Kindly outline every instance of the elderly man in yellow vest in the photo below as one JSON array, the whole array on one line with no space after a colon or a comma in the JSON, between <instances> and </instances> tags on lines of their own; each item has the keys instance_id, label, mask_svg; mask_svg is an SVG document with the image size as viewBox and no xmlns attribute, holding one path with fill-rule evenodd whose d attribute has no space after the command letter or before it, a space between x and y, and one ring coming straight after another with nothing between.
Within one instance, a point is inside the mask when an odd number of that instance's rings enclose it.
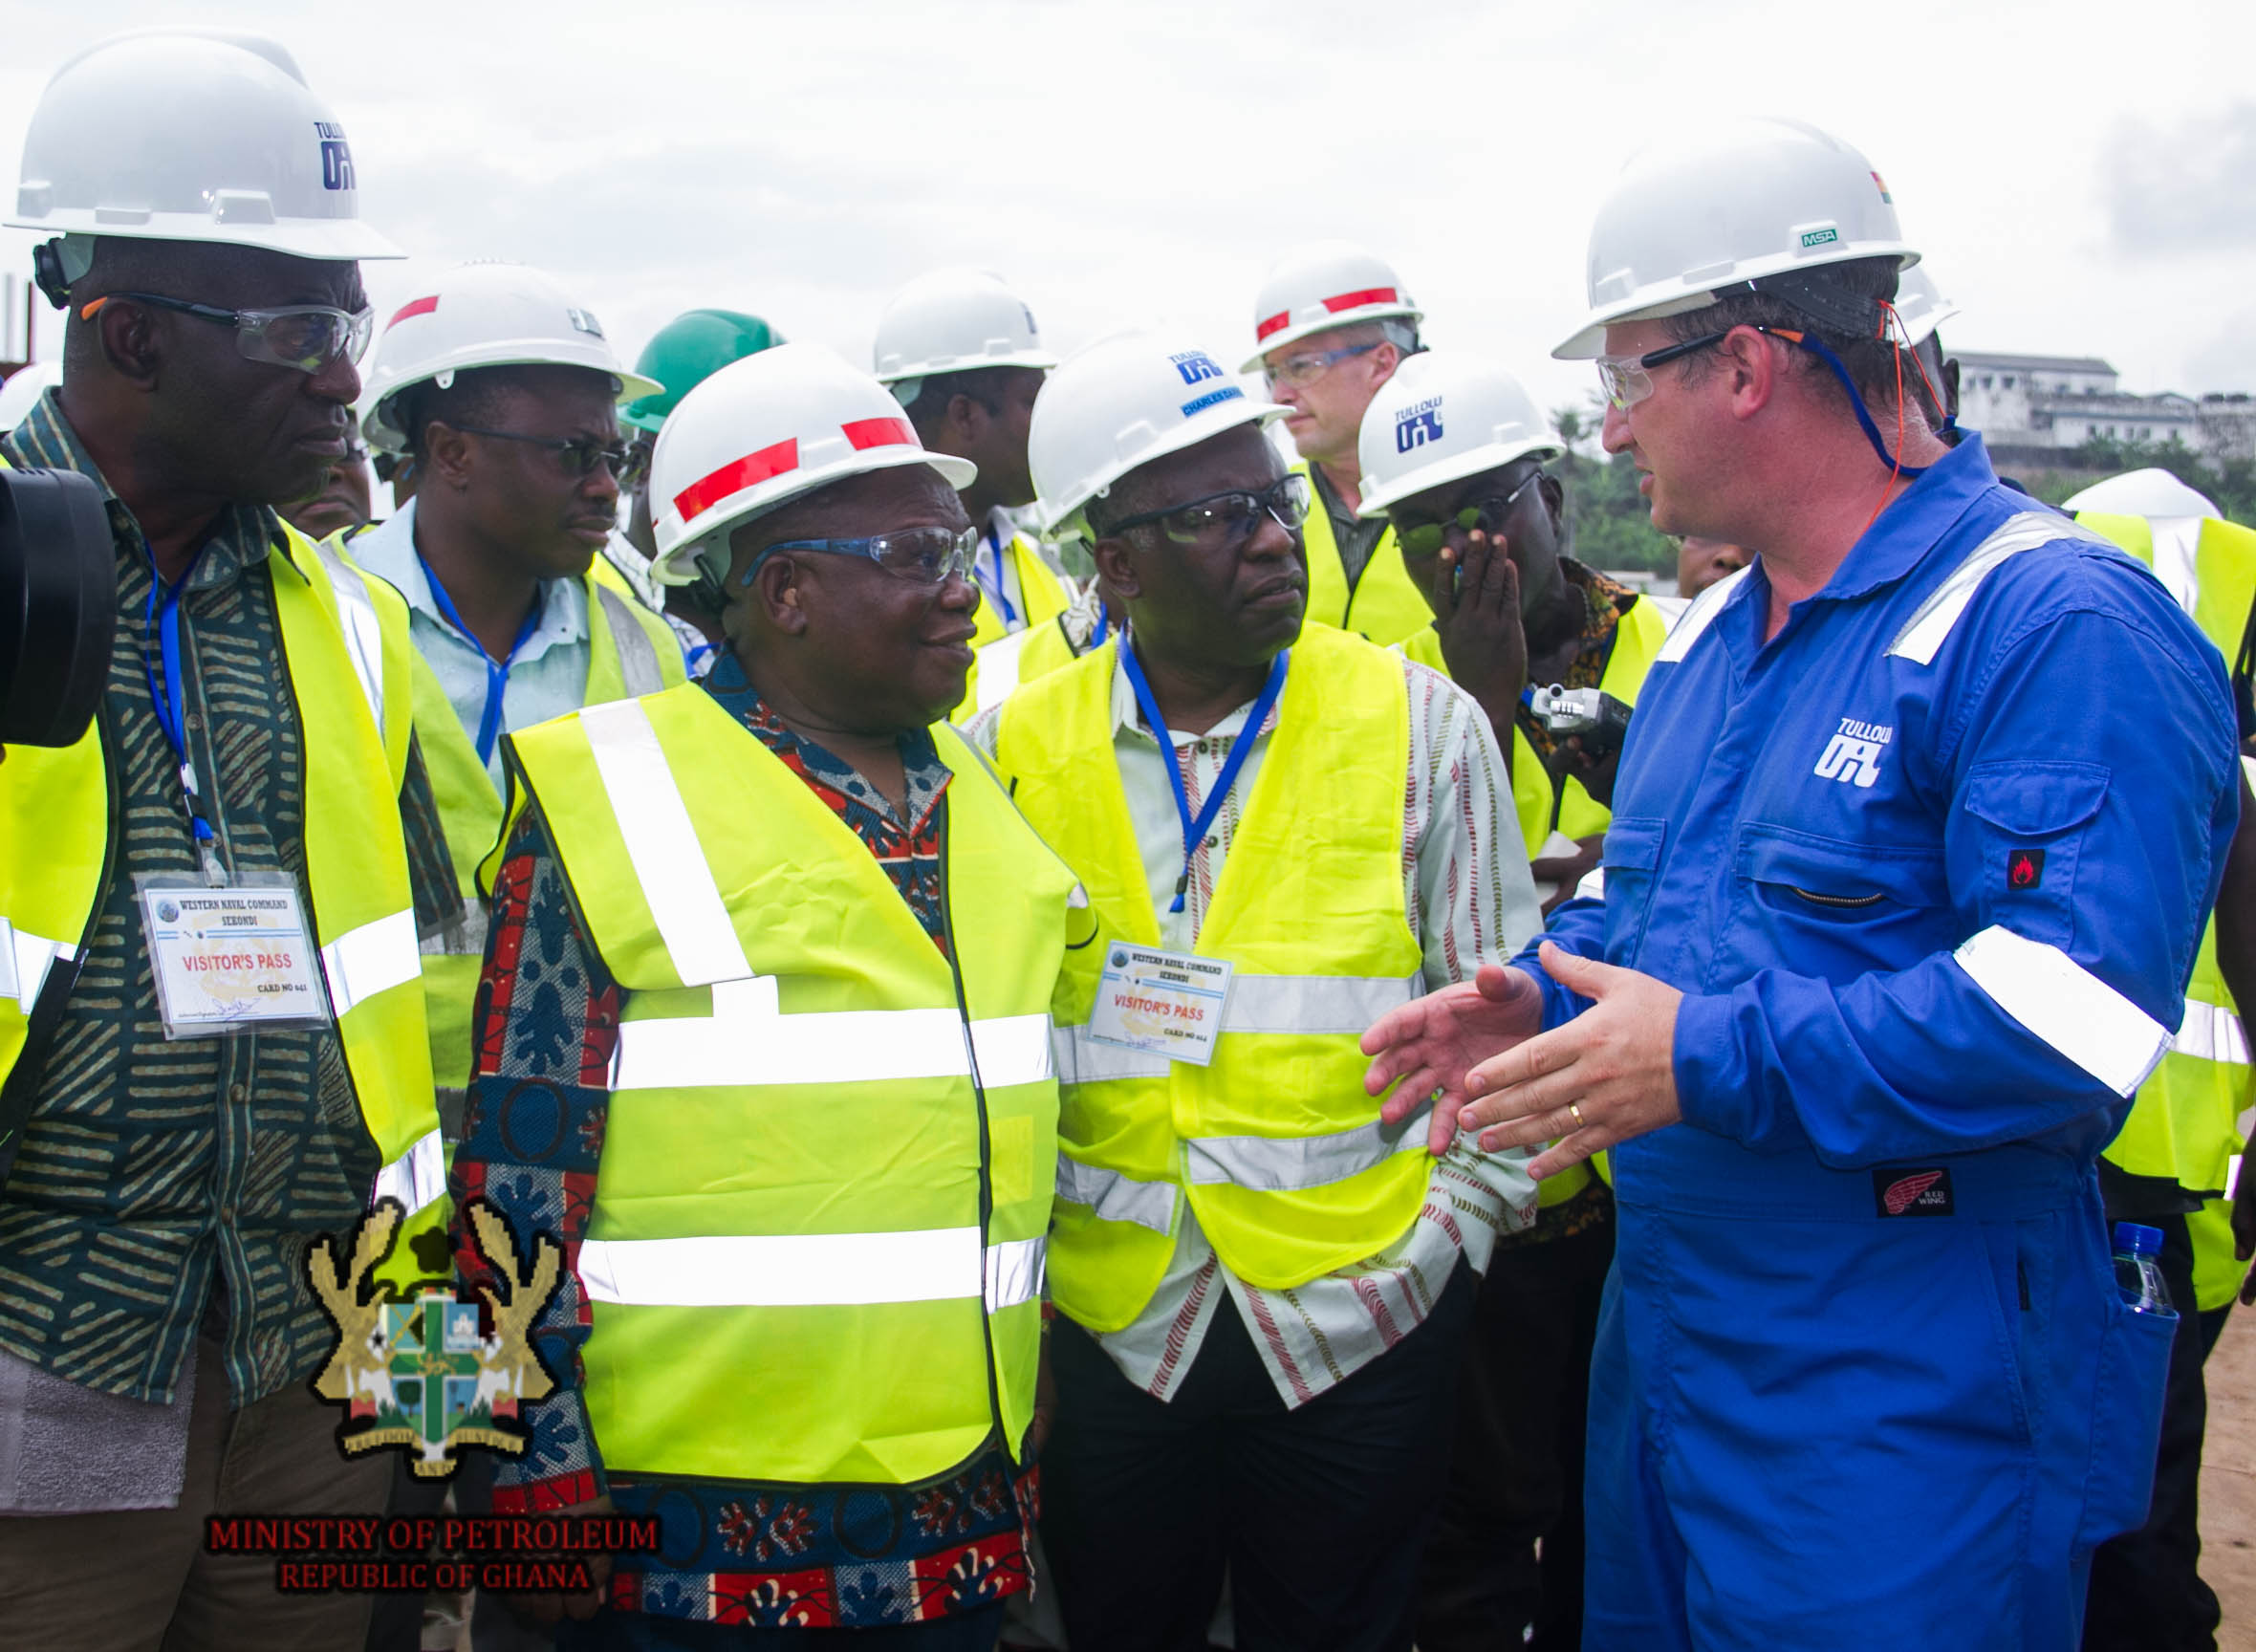
<instances>
[{"instance_id":1,"label":"elderly man in yellow vest","mask_svg":"<svg viewBox=\"0 0 2256 1652\"><path fill-rule=\"evenodd\" d=\"M1455 1146L1436 1161L1419 1135L1377 1126L1356 1075L1358 1031L1372 1011L1495 959L1538 921L1496 744L1477 705L1435 672L1330 627L1304 623L1307 479L1287 472L1262 428L1283 409L1248 399L1203 349L1144 334L1095 345L1054 373L1034 411L1030 455L1051 520L1077 523L1128 635L1021 688L971 727L1026 814L1089 888L1103 940L1071 955L1058 1213L1051 1252L1060 1412L1047 1473L1044 1536L1075 1652L1200 1643L1227 1567L1242 1644L1374 1647L1390 1644L1445 1467L1445 1415L1476 1282L1498 1231L1530 1220L1533 1189L1517 1163Z\"/></svg>"},{"instance_id":2,"label":"elderly man in yellow vest","mask_svg":"<svg viewBox=\"0 0 2256 1652\"><path fill-rule=\"evenodd\" d=\"M761 1645L776 1627L909 1628L884 1643L955 1649L991 1645L1006 1597L1026 1590L1045 1257L1055 1162L1057 1091L1050 1012L1068 946L1095 929L1074 880L941 716L962 697L978 595L966 576L974 535L955 492L973 467L925 450L883 388L813 345L787 344L723 367L681 402L661 436L653 477L660 579L707 576L725 594L728 651L703 683L586 709L506 738L519 804L500 853L467 1121L453 1188L492 1199L519 1230L557 1233L574 1263L534 1331L560 1390L530 1409L532 1450L497 1470L496 1511L609 1505L662 1523L662 1553L623 1559L575 1646ZM547 1598L531 1610L592 1612L594 1600Z\"/></svg>"}]
</instances>

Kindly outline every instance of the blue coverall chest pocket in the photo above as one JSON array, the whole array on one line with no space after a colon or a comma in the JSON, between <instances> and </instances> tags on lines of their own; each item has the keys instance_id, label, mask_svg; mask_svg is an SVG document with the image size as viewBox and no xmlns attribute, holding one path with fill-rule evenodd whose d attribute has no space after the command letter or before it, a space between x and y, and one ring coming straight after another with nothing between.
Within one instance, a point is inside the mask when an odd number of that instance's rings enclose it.
<instances>
[{"instance_id":1,"label":"blue coverall chest pocket","mask_svg":"<svg viewBox=\"0 0 2256 1652\"><path fill-rule=\"evenodd\" d=\"M2100 813L2109 792L2113 772L2101 764L2044 761L1980 764L1969 771L1962 794L1963 808L1974 830L1952 833L1953 862L1974 875L1983 903L2001 915L2011 914L2011 927L2028 938L2064 946L2071 940L2074 924L2073 887L2083 831Z\"/></svg>"},{"instance_id":2,"label":"blue coverall chest pocket","mask_svg":"<svg viewBox=\"0 0 2256 1652\"><path fill-rule=\"evenodd\" d=\"M1948 892L1944 859L1941 852L1842 841L1779 825L1753 822L1742 828L1736 844L1734 910L1726 943L1718 952L1719 966L1745 973L1782 957L1825 958L1825 974L1837 980L1873 970L1897 967L1906 952L1947 945Z\"/></svg>"},{"instance_id":3,"label":"blue coverall chest pocket","mask_svg":"<svg viewBox=\"0 0 2256 1652\"><path fill-rule=\"evenodd\" d=\"M1659 817L1628 817L1616 815L1607 824L1602 854L1606 907L1606 960L1619 967L1635 967L1640 951L1659 867L1668 830L1668 821Z\"/></svg>"}]
</instances>

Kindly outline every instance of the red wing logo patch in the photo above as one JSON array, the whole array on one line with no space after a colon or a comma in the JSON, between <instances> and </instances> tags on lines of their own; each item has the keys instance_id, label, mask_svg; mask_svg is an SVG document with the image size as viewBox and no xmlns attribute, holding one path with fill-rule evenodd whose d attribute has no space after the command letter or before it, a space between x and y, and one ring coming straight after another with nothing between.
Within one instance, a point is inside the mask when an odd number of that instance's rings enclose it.
<instances>
[{"instance_id":1,"label":"red wing logo patch","mask_svg":"<svg viewBox=\"0 0 2256 1652\"><path fill-rule=\"evenodd\" d=\"M1875 1170L1873 1174L1876 1214L1885 1217L1952 1215L1956 1210L1949 1171L1943 1168L1910 1170Z\"/></svg>"}]
</instances>

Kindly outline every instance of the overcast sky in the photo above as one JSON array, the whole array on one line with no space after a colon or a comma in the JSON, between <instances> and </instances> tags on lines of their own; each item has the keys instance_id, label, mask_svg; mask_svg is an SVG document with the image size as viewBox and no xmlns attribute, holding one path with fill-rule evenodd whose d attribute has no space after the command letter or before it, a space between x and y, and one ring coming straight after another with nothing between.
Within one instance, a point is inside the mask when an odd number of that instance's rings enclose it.
<instances>
[{"instance_id":1,"label":"overcast sky","mask_svg":"<svg viewBox=\"0 0 2256 1652\"><path fill-rule=\"evenodd\" d=\"M1585 242L1594 204L1632 149L1713 107L1799 116L1861 146L1893 189L1906 232L1963 315L1943 332L1952 347L2106 356L2135 390L2256 390L2256 9L2242 0L1918 4L1888 9L1618 0L1604 5L1270 0L1112 5L1084 0L827 0L796 5L392 0L377 7L84 5L8 0L0 65L0 153L13 157L42 85L64 56L104 33L186 19L268 32L287 45L351 136L364 215L416 257L365 268L380 319L432 271L473 255L520 258L559 275L630 354L675 312L701 304L755 311L865 365L877 311L897 285L938 263L987 263L1021 287L1052 346L1067 350L1128 319L1169 318L1233 361L1245 353L1261 272L1297 239L1344 235L1387 256L1427 314L1428 341L1501 359L1550 406L1581 398L1590 370L1547 358L1580 313ZM31 235L0 230L0 267L26 272ZM41 354L53 355L60 318L41 305Z\"/></svg>"}]
</instances>

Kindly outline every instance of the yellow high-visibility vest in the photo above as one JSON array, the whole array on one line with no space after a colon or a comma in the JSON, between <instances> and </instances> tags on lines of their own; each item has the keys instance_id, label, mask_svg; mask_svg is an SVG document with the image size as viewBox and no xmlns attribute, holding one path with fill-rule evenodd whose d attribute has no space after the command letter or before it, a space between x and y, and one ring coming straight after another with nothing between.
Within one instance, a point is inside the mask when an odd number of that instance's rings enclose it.
<instances>
[{"instance_id":1,"label":"yellow high-visibility vest","mask_svg":"<svg viewBox=\"0 0 2256 1652\"><path fill-rule=\"evenodd\" d=\"M1026 535L1014 534L1008 547L1021 595L1022 608L1018 631L1009 630L998 604L984 596L973 620L977 628L971 642L976 655L963 701L949 720L963 722L1001 701L1020 680L1039 673L1027 668L1043 664L1041 653L1030 659L1024 652L1046 631L1056 632L1055 620L1073 605L1074 594ZM983 688L983 669L1001 679ZM1055 643L1062 647L1064 640L1060 633Z\"/></svg>"},{"instance_id":2,"label":"yellow high-visibility vest","mask_svg":"<svg viewBox=\"0 0 2256 1652\"><path fill-rule=\"evenodd\" d=\"M1125 1327L1147 1303L1172 1253L1180 1202L1186 1199L1226 1267L1258 1287L1287 1288L1376 1253L1407 1230L1422 1206L1430 1169L1423 1115L1387 1128L1364 1087L1359 1036L1380 1015L1422 991L1421 947L1407 920L1402 876L1409 705L1400 660L1356 637L1311 624L1292 646L1278 718L1197 944L1201 956L1229 960L1235 972L1211 1066L1198 1067L1095 1042L1088 1027L1100 975L1114 941L1158 946L1161 935L1115 755L1111 711L1118 639L1022 688L1003 704L996 764L1021 810L1080 878L1098 916L1100 946L1070 954L1060 1040L1064 1085L1057 1211L1051 1250L1052 1295L1062 1313L1099 1332Z\"/></svg>"},{"instance_id":3,"label":"yellow high-visibility vest","mask_svg":"<svg viewBox=\"0 0 2256 1652\"><path fill-rule=\"evenodd\" d=\"M1309 577L1307 620L1355 633L1383 646L1402 641L1432 623L1432 610L1424 596L1407 576L1392 524L1383 531L1351 593L1331 518L1319 493L1302 530ZM1310 476L1312 491L1316 484L1310 466L1305 460L1291 467L1294 472Z\"/></svg>"},{"instance_id":4,"label":"yellow high-visibility vest","mask_svg":"<svg viewBox=\"0 0 2256 1652\"><path fill-rule=\"evenodd\" d=\"M801 1484L919 1481L963 1462L996 1429L1016 1453L1030 1421L1040 1347L1040 1297L1054 1170L1057 1089L1050 1013L1078 895L1074 878L1019 816L979 759L944 726L933 734L949 768L944 875L950 956L936 946L865 845L810 788L698 685L592 706L506 737L520 799L539 804L593 948L624 993L601 1165L577 1270L594 1315L583 1356L586 1401L604 1463L640 1473Z\"/></svg>"},{"instance_id":5,"label":"yellow high-visibility vest","mask_svg":"<svg viewBox=\"0 0 2256 1652\"><path fill-rule=\"evenodd\" d=\"M304 846L306 908L358 1111L381 1164L373 1192L399 1199L410 1214L426 1211L444 1194L445 1175L419 978L417 931L398 802L411 739L410 648L405 606L396 593L284 523L282 542L268 556L284 670L299 720L304 768ZM0 1079L12 1075L33 1033L59 1019L99 913L104 878L119 838L105 718L66 750L11 748L0 767L0 940L12 936L16 990L0 996Z\"/></svg>"},{"instance_id":6,"label":"yellow high-visibility vest","mask_svg":"<svg viewBox=\"0 0 2256 1652\"><path fill-rule=\"evenodd\" d=\"M2256 1099L2256 1077L2243 1023L2217 962L2214 918L2204 929L2186 996L2184 1017L2159 1065L2137 1094L2124 1127L2103 1155L2128 1174L2172 1180L2192 1194L2220 1195L2224 1186L2227 1162L2243 1146L2237 1119ZM2164 581L2229 663L2237 653L2256 593L2256 531L2210 518L2201 523L2191 567L2174 567ZM2153 568L2157 559L2152 526L2145 518L2086 511L2076 517Z\"/></svg>"}]
</instances>

